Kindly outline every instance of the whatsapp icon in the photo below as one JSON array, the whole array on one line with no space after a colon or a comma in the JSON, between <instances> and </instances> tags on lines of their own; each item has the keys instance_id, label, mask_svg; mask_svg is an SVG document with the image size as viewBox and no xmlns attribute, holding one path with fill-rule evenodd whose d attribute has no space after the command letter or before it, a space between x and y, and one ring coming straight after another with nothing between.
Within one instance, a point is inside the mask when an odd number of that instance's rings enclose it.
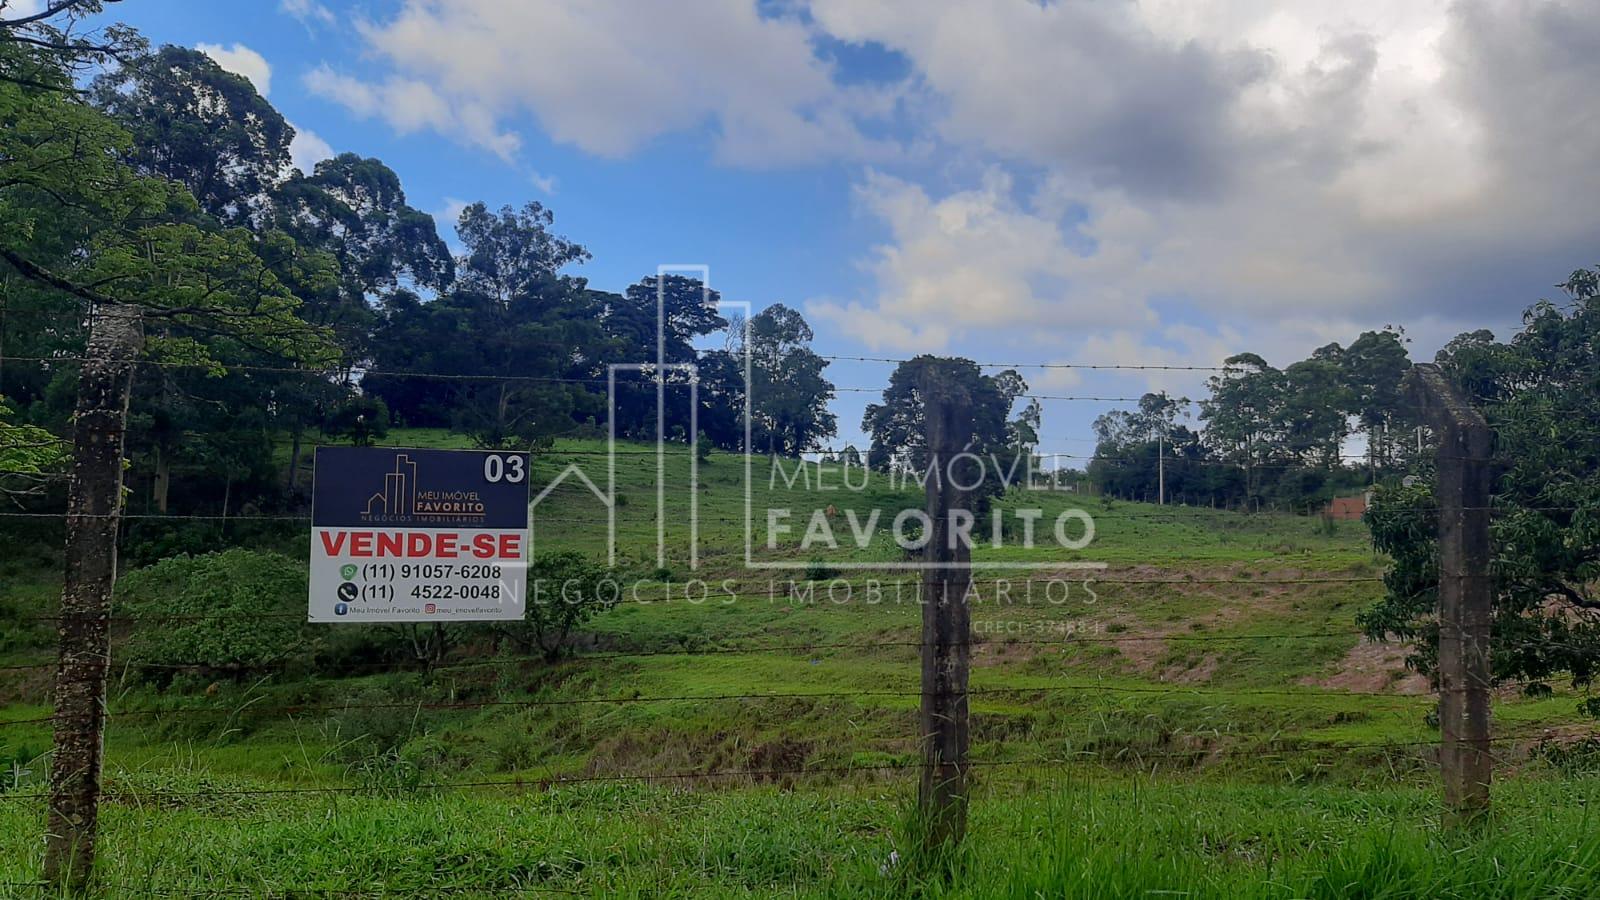
<instances>
[{"instance_id":1,"label":"whatsapp icon","mask_svg":"<svg viewBox=\"0 0 1600 900\"><path fill-rule=\"evenodd\" d=\"M358 571L358 567L354 564L346 564L341 567L340 572L342 578L347 581L353 579L356 575Z\"/></svg>"}]
</instances>

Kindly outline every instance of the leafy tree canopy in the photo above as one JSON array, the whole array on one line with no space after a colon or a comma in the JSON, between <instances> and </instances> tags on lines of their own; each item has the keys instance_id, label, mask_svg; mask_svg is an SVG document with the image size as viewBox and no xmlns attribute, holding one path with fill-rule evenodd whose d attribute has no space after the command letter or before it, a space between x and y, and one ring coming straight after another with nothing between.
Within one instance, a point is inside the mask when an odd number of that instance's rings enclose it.
<instances>
[{"instance_id":1,"label":"leafy tree canopy","mask_svg":"<svg viewBox=\"0 0 1600 900\"><path fill-rule=\"evenodd\" d=\"M277 110L261 97L247 78L227 71L201 51L168 45L154 52L134 57L95 79L90 90L94 103L133 134L125 156L138 172L174 181L188 188L202 209L226 224L256 221L267 214L270 191L290 168L289 146L295 133Z\"/></svg>"},{"instance_id":2,"label":"leafy tree canopy","mask_svg":"<svg viewBox=\"0 0 1600 900\"><path fill-rule=\"evenodd\" d=\"M1492 526L1494 595L1492 666L1496 679L1526 679L1538 684L1562 674L1581 685L1593 682L1600 659L1600 598L1594 590L1600 578L1600 269L1576 270L1564 283L1568 303L1540 302L1525 313L1523 330L1503 345L1483 331L1460 335L1441 351L1437 361L1480 408L1497 434ZM1393 636L1413 642L1413 665L1432 673L1437 653L1437 623L1434 617L1438 580L1437 509L1428 477L1411 486L1380 489L1368 514L1375 544L1394 560L1385 577L1386 597L1363 615L1363 624L1373 637Z\"/></svg>"}]
</instances>

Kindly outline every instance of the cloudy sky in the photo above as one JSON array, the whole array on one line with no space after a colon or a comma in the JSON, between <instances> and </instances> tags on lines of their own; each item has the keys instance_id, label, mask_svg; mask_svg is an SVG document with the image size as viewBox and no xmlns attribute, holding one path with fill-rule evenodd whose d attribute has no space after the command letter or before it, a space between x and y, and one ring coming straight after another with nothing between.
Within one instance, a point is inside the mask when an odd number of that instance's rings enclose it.
<instances>
[{"instance_id":1,"label":"cloudy sky","mask_svg":"<svg viewBox=\"0 0 1600 900\"><path fill-rule=\"evenodd\" d=\"M445 219L465 201L546 203L561 230L595 253L580 271L597 287L618 290L664 263L704 263L727 298L798 306L816 326L820 353L896 357L927 350L998 361L1208 365L1247 349L1281 365L1367 329L1404 325L1421 359L1458 331L1490 326L1503 338L1566 271L1600 261L1600 6L1588 0L1300 0L993 0L698 0L681 2L497 0L130 0L112 9L157 42L196 46L254 82L302 132L295 149L302 164L345 149L382 158L400 173L413 203ZM1039 393L1124 395L1162 386L1198 395L1198 375L1023 370ZM1063 400L1045 405L1049 449L1086 452L1089 421L1107 405ZM887 366L841 362L829 371L841 386L881 387ZM836 407L849 438L870 395L843 392Z\"/></svg>"}]
</instances>

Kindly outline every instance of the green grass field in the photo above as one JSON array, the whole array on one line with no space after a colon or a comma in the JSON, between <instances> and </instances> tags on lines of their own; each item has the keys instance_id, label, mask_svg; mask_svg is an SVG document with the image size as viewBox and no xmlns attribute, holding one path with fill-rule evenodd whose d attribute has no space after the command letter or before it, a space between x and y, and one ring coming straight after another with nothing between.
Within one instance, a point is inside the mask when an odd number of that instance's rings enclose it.
<instances>
[{"instance_id":1,"label":"green grass field","mask_svg":"<svg viewBox=\"0 0 1600 900\"><path fill-rule=\"evenodd\" d=\"M298 671L231 676L180 674L163 687L122 671L113 680L102 874L112 896L219 891L288 896L415 894L506 896L521 891L612 895L1233 896L1596 896L1600 840L1587 825L1600 759L1567 689L1545 698L1496 697L1501 763L1494 821L1465 832L1441 828L1427 686L1402 669L1403 650L1359 641L1353 616L1379 595L1381 566L1358 523L1121 503L1057 492L1008 494L1000 508L1083 509L1095 519L1095 539L1081 550L980 548L975 554L972 750L976 779L970 840L958 854L933 860L918 852L909 818L917 747L919 605L892 585L916 585L917 573L842 567L907 559L884 535L831 552L797 546L812 510L833 507L830 523L920 504L915 486L829 491L843 473L813 466L791 490L764 459L752 460L756 561L794 563L797 569L745 569L745 460L719 452L699 466L697 568L690 565L690 456L679 447L664 462L666 573L656 567L657 461L651 447L631 446L617 458L619 564L640 591L584 628L576 656L557 663L493 654L483 634L467 631L445 666L432 671L364 670L342 677ZM13 761L0 798L0 895L28 896L38 875L46 724L48 670L15 669L0 694L0 762ZM0 666L48 662L50 634L18 616L48 612L59 584L53 547L22 544L0 564ZM606 553L605 508L570 479L535 510L535 552ZM563 440L535 463L535 491L574 461L604 485L604 443ZM793 510L793 531L767 548L764 514L774 506ZM390 436L396 446L460 446L456 436L415 430ZM1068 582L1071 593L1026 595L1028 578ZM307 641L333 641L340 626L316 626ZM1039 562L1032 574L994 564Z\"/></svg>"}]
</instances>

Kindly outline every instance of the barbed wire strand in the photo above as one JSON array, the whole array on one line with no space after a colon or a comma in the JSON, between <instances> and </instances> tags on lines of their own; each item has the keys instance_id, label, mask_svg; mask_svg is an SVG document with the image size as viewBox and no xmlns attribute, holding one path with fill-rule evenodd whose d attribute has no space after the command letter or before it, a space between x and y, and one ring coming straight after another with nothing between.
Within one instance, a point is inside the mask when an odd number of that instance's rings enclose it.
<instances>
[{"instance_id":1,"label":"barbed wire strand","mask_svg":"<svg viewBox=\"0 0 1600 900\"><path fill-rule=\"evenodd\" d=\"M120 710L97 713L107 720L204 716L332 714L352 711L399 710L454 711L503 708L520 709L667 703L711 703L736 701L897 699L922 698L929 693L923 690L868 689L864 690L789 691L780 692L579 697L509 700L433 701L418 700L360 704L289 704L266 706L186 707L140 710ZM963 695L970 698L1039 694L1092 693L1174 696L1236 700L1243 697L1293 697L1303 700L1332 700L1360 698L1367 702L1386 701L1398 709L1414 707L1431 695L1406 695L1377 691L1253 688L1223 689L1173 685L1124 685L1093 683L1088 684L969 688ZM72 720L77 717L53 714L45 716L0 721L0 728ZM1443 689L1444 693L1467 691L1473 688Z\"/></svg>"},{"instance_id":2,"label":"barbed wire strand","mask_svg":"<svg viewBox=\"0 0 1600 900\"><path fill-rule=\"evenodd\" d=\"M565 663L660 657L771 654L848 650L919 648L930 645L923 641L888 640L884 641L818 642L746 646L684 647L576 653L561 660ZM1360 630L1331 630L1327 631L1233 635L1207 635L1203 634L1083 636L1068 634L1051 640L1003 637L981 640L953 642L944 646L967 646L971 648L1029 646L1069 646L1075 643L1141 643L1155 641L1174 641L1186 643L1230 643L1285 640L1322 640L1331 638L1363 636ZM287 668L309 668L342 675L357 672L390 672L407 671L404 666L395 662L330 663L308 666L285 662L237 665L196 663L110 662L114 668L165 671L204 671L222 673L276 671ZM511 656L443 663L427 667L430 672L544 663L540 656ZM55 661L27 664L0 665L0 671L22 671L55 668ZM170 617L157 617L162 621L171 621ZM205 619L233 618L217 616Z\"/></svg>"},{"instance_id":3,"label":"barbed wire strand","mask_svg":"<svg viewBox=\"0 0 1600 900\"><path fill-rule=\"evenodd\" d=\"M1067 754L1008 760L986 759L968 760L960 765L967 769L1041 768L1046 769L1104 762L1138 762L1172 759L1194 762L1236 758L1255 759L1366 750L1401 750L1440 746L1438 738L1425 740L1338 742L1288 747L1222 749L1211 746L1179 750L1145 750L1118 746L1110 753L1094 750L1071 751ZM671 781L726 778L772 779L790 776L831 775L922 769L923 761L907 761L837 765L667 771L663 772L528 776L506 779L488 779L418 784L416 791L449 791L492 787L503 788L546 789L578 784ZM172 800L194 797L282 796L330 794L352 795L389 793L381 786L345 785L291 785L272 787L225 787L129 792L136 800ZM1489 737L1489 744L1502 744L1554 736L1549 725ZM47 793L0 794L0 801L26 801L48 798ZM1173 737L1214 738L1213 734L1199 732ZM1600 736L1600 731L1567 737L1590 738Z\"/></svg>"}]
</instances>

